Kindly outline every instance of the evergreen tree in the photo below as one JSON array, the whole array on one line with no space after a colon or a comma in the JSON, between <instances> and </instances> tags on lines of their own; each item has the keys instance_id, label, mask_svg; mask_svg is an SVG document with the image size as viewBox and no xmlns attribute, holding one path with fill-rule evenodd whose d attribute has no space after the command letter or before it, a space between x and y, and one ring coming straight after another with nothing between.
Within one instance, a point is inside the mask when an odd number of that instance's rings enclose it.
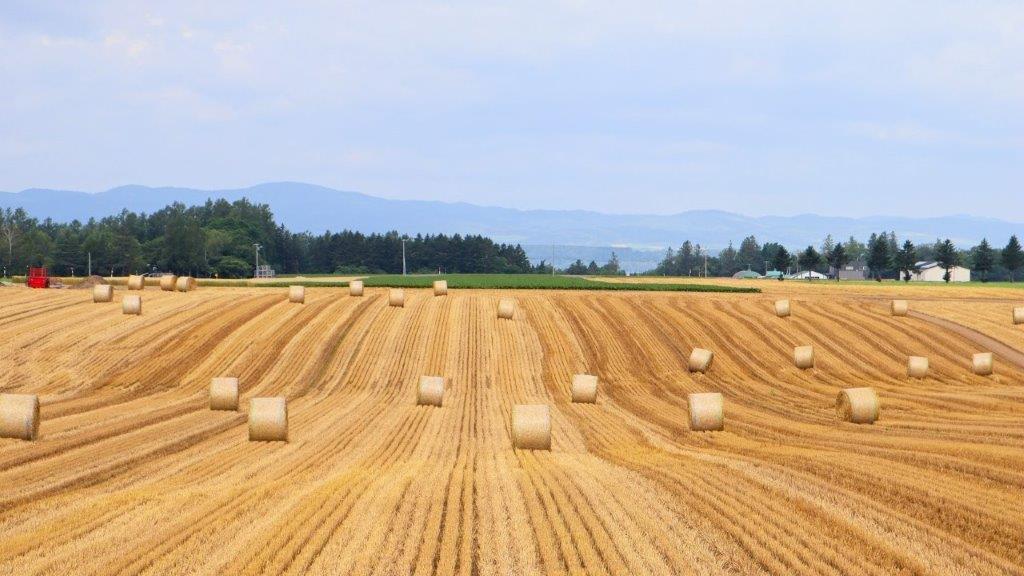
<instances>
[{"instance_id":1,"label":"evergreen tree","mask_svg":"<svg viewBox=\"0 0 1024 576\"><path fill-rule=\"evenodd\" d=\"M904 242L902 248L896 253L896 263L898 270L902 275L905 282L909 282L913 272L917 272L917 252L913 243L909 239Z\"/></svg>"},{"instance_id":2,"label":"evergreen tree","mask_svg":"<svg viewBox=\"0 0 1024 576\"><path fill-rule=\"evenodd\" d=\"M780 281L784 279L785 272L789 268L791 260L790 255L784 246L778 245L775 249L771 260L772 266L778 271L782 272L779 277Z\"/></svg>"},{"instance_id":3,"label":"evergreen tree","mask_svg":"<svg viewBox=\"0 0 1024 576\"><path fill-rule=\"evenodd\" d=\"M891 255L889 249L888 237L884 234L880 235L872 234L869 240L868 247L868 256L867 265L876 281L881 281L883 274L891 267Z\"/></svg>"},{"instance_id":4,"label":"evergreen tree","mask_svg":"<svg viewBox=\"0 0 1024 576\"><path fill-rule=\"evenodd\" d=\"M74 270L77 275L84 275L85 269L81 248L81 238L73 227L69 226L60 230L56 235L55 250L53 257L54 268L53 273L59 275L69 275Z\"/></svg>"},{"instance_id":5,"label":"evergreen tree","mask_svg":"<svg viewBox=\"0 0 1024 576\"><path fill-rule=\"evenodd\" d=\"M973 250L973 269L980 273L982 282L988 282L988 276L995 264L995 250L989 244L984 237L979 245Z\"/></svg>"},{"instance_id":6,"label":"evergreen tree","mask_svg":"<svg viewBox=\"0 0 1024 576\"><path fill-rule=\"evenodd\" d=\"M617 254L613 251L609 260L603 267L601 267L600 273L606 275L617 275L621 274L621 269L619 260Z\"/></svg>"},{"instance_id":7,"label":"evergreen tree","mask_svg":"<svg viewBox=\"0 0 1024 576\"><path fill-rule=\"evenodd\" d=\"M849 257L846 251L846 246L842 243L837 243L827 255L827 259L837 281L839 278L838 272L844 268L849 261Z\"/></svg>"},{"instance_id":8,"label":"evergreen tree","mask_svg":"<svg viewBox=\"0 0 1024 576\"><path fill-rule=\"evenodd\" d=\"M1024 266L1024 253L1018 240L1016 235L1012 235L1009 240L1007 246L1002 250L1001 259L1002 265L1006 268L1009 274L1011 283L1015 278L1015 274L1017 270Z\"/></svg>"},{"instance_id":9,"label":"evergreen tree","mask_svg":"<svg viewBox=\"0 0 1024 576\"><path fill-rule=\"evenodd\" d=\"M887 236L887 250L890 257L890 264L891 268L895 264L895 260L900 248L894 231L890 231ZM899 275L898 271L894 271L898 280Z\"/></svg>"},{"instance_id":10,"label":"evergreen tree","mask_svg":"<svg viewBox=\"0 0 1024 576\"><path fill-rule=\"evenodd\" d=\"M951 279L951 269L957 264L958 258L958 254L951 240L947 239L938 246L935 254L937 263L945 270L943 280L948 283Z\"/></svg>"},{"instance_id":11,"label":"evergreen tree","mask_svg":"<svg viewBox=\"0 0 1024 576\"><path fill-rule=\"evenodd\" d=\"M808 271L813 271L821 264L821 255L815 250L813 246L809 246L798 256L798 262L801 268Z\"/></svg>"},{"instance_id":12,"label":"evergreen tree","mask_svg":"<svg viewBox=\"0 0 1024 576\"><path fill-rule=\"evenodd\" d=\"M831 234L827 234L821 245L821 255L827 259L828 255L835 249L836 243L833 238Z\"/></svg>"},{"instance_id":13,"label":"evergreen tree","mask_svg":"<svg viewBox=\"0 0 1024 576\"><path fill-rule=\"evenodd\" d=\"M760 259L766 266L770 266L778 271L779 268L774 265L776 253L783 248L781 244L769 242L762 245ZM786 251L787 261L787 267L789 264L789 255Z\"/></svg>"},{"instance_id":14,"label":"evergreen tree","mask_svg":"<svg viewBox=\"0 0 1024 576\"><path fill-rule=\"evenodd\" d=\"M740 270L737 260L738 253L734 248L732 243L730 240L728 247L720 252L718 256L720 272L725 276L731 276Z\"/></svg>"},{"instance_id":15,"label":"evergreen tree","mask_svg":"<svg viewBox=\"0 0 1024 576\"><path fill-rule=\"evenodd\" d=\"M736 263L738 269L743 269L760 270L765 264L765 260L762 256L762 250L754 236L747 236L741 243L737 254Z\"/></svg>"},{"instance_id":16,"label":"evergreen tree","mask_svg":"<svg viewBox=\"0 0 1024 576\"><path fill-rule=\"evenodd\" d=\"M587 275L587 266L579 259L578 259L570 265L565 271L566 274L573 275Z\"/></svg>"},{"instance_id":17,"label":"evergreen tree","mask_svg":"<svg viewBox=\"0 0 1024 576\"><path fill-rule=\"evenodd\" d=\"M867 253L867 248L864 243L859 242L855 237L850 236L845 245L845 252L848 258L848 262L854 262L866 259L865 258Z\"/></svg>"}]
</instances>

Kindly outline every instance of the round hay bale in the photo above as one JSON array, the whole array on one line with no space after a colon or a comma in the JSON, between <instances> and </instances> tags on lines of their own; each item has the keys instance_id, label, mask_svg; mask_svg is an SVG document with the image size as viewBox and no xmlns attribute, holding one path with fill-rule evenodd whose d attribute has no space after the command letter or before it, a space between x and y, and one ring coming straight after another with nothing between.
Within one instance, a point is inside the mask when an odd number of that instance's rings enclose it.
<instances>
[{"instance_id":1,"label":"round hay bale","mask_svg":"<svg viewBox=\"0 0 1024 576\"><path fill-rule=\"evenodd\" d=\"M799 346L794 348L794 362L797 368L802 369L806 369L813 368L815 365L813 346L807 345L809 346Z\"/></svg>"},{"instance_id":2,"label":"round hay bale","mask_svg":"<svg viewBox=\"0 0 1024 576\"><path fill-rule=\"evenodd\" d=\"M305 287L300 285L294 285L289 287L288 300L292 303L298 303L302 304L305 300Z\"/></svg>"},{"instance_id":3,"label":"round hay bale","mask_svg":"<svg viewBox=\"0 0 1024 576\"><path fill-rule=\"evenodd\" d=\"M92 292L93 302L98 303L112 302L113 294L113 285L95 285Z\"/></svg>"},{"instance_id":4,"label":"round hay bale","mask_svg":"<svg viewBox=\"0 0 1024 576\"><path fill-rule=\"evenodd\" d=\"M498 310L498 318L503 319L513 319L515 308L515 302L511 299L504 298L499 301Z\"/></svg>"},{"instance_id":5,"label":"round hay bale","mask_svg":"<svg viewBox=\"0 0 1024 576\"><path fill-rule=\"evenodd\" d=\"M837 415L840 420L846 421L858 424L871 424L878 419L880 411L879 399L873 388L866 387L848 388L841 391L838 396L836 405Z\"/></svg>"},{"instance_id":6,"label":"round hay bale","mask_svg":"<svg viewBox=\"0 0 1024 576\"><path fill-rule=\"evenodd\" d=\"M31 394L0 394L0 437L27 440L36 440L40 421L38 396Z\"/></svg>"},{"instance_id":7,"label":"round hay bale","mask_svg":"<svg viewBox=\"0 0 1024 576\"><path fill-rule=\"evenodd\" d=\"M973 373L977 375L986 376L993 374L993 353L985 352L987 353L977 353L972 356L972 363Z\"/></svg>"},{"instance_id":8,"label":"round hay bale","mask_svg":"<svg viewBox=\"0 0 1024 576\"><path fill-rule=\"evenodd\" d=\"M350 296L354 296L359 297L363 296L364 288L364 284L362 280L353 280L349 282L349 288Z\"/></svg>"},{"instance_id":9,"label":"round hay bale","mask_svg":"<svg viewBox=\"0 0 1024 576\"><path fill-rule=\"evenodd\" d=\"M210 410L222 410L237 411L239 402L239 390L237 377L216 377L211 379L210 394Z\"/></svg>"},{"instance_id":10,"label":"round hay bale","mask_svg":"<svg viewBox=\"0 0 1024 576\"><path fill-rule=\"evenodd\" d=\"M694 348L692 351L688 361L688 368L690 372L696 372L705 373L710 367L714 357L713 352L709 350L700 348Z\"/></svg>"},{"instance_id":11,"label":"round hay bale","mask_svg":"<svg viewBox=\"0 0 1024 576\"><path fill-rule=\"evenodd\" d=\"M144 276L138 275L129 275L127 283L127 290L144 290Z\"/></svg>"},{"instance_id":12,"label":"round hay bale","mask_svg":"<svg viewBox=\"0 0 1024 576\"><path fill-rule=\"evenodd\" d=\"M283 397L264 397L262 398L252 398L250 402L249 423L249 441L288 441L288 421L287 400Z\"/></svg>"},{"instance_id":13,"label":"round hay bale","mask_svg":"<svg viewBox=\"0 0 1024 576\"><path fill-rule=\"evenodd\" d=\"M193 277L187 276L181 276L176 280L175 287L176 291L181 292L188 292L197 289L197 281Z\"/></svg>"},{"instance_id":14,"label":"round hay bale","mask_svg":"<svg viewBox=\"0 0 1024 576\"><path fill-rule=\"evenodd\" d=\"M693 393L688 395L688 403L690 426L691 431L720 431L724 429L724 400L721 393Z\"/></svg>"},{"instance_id":15,"label":"round hay bale","mask_svg":"<svg viewBox=\"0 0 1024 576\"><path fill-rule=\"evenodd\" d=\"M541 404L523 405L513 405L512 414L512 434L514 448L537 450L551 450L551 419L549 406Z\"/></svg>"},{"instance_id":16,"label":"round hay bale","mask_svg":"<svg viewBox=\"0 0 1024 576\"><path fill-rule=\"evenodd\" d=\"M173 291L176 289L177 277L176 275L164 275L160 277L160 289L163 291Z\"/></svg>"},{"instance_id":17,"label":"round hay bale","mask_svg":"<svg viewBox=\"0 0 1024 576\"><path fill-rule=\"evenodd\" d=\"M791 314L791 307L790 302L787 298L786 300L779 300L775 302L775 312L778 317L789 317Z\"/></svg>"},{"instance_id":18,"label":"round hay bale","mask_svg":"<svg viewBox=\"0 0 1024 576\"><path fill-rule=\"evenodd\" d=\"M927 376L929 369L929 361L927 357L914 356L910 356L908 364L908 376L914 378L923 378Z\"/></svg>"},{"instance_id":19,"label":"round hay bale","mask_svg":"<svg viewBox=\"0 0 1024 576\"><path fill-rule=\"evenodd\" d=\"M433 288L434 296L442 296L447 295L448 287L446 280L437 280L433 282Z\"/></svg>"},{"instance_id":20,"label":"round hay bale","mask_svg":"<svg viewBox=\"0 0 1024 576\"><path fill-rule=\"evenodd\" d=\"M125 295L122 300L122 313L128 315L141 315L142 311L142 298L138 295Z\"/></svg>"},{"instance_id":21,"label":"round hay bale","mask_svg":"<svg viewBox=\"0 0 1024 576\"><path fill-rule=\"evenodd\" d=\"M907 316L909 310L909 306L907 300L893 300L891 303L891 314L894 316Z\"/></svg>"},{"instance_id":22,"label":"round hay bale","mask_svg":"<svg viewBox=\"0 0 1024 576\"><path fill-rule=\"evenodd\" d=\"M438 376L421 376L418 387L417 396L417 405L427 405L441 407L442 405L445 383L444 377Z\"/></svg>"},{"instance_id":23,"label":"round hay bale","mask_svg":"<svg viewBox=\"0 0 1024 576\"><path fill-rule=\"evenodd\" d=\"M571 386L571 401L574 403L595 403L598 389L598 377L594 375L584 374L575 374L572 379Z\"/></svg>"},{"instance_id":24,"label":"round hay bale","mask_svg":"<svg viewBox=\"0 0 1024 576\"><path fill-rule=\"evenodd\" d=\"M1024 324L1024 307L1015 307L1013 310L1013 322L1015 325Z\"/></svg>"},{"instance_id":25,"label":"round hay bale","mask_svg":"<svg viewBox=\"0 0 1024 576\"><path fill-rule=\"evenodd\" d=\"M404 307L405 299L405 294L403 289L391 289L389 292L389 306L398 307Z\"/></svg>"}]
</instances>

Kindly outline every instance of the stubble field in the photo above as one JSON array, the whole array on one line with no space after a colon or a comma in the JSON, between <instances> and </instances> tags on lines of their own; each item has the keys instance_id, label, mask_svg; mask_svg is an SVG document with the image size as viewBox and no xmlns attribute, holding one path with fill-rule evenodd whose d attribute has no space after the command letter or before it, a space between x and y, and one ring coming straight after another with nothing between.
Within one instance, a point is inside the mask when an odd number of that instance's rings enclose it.
<instances>
[{"instance_id":1,"label":"stubble field","mask_svg":"<svg viewBox=\"0 0 1024 576\"><path fill-rule=\"evenodd\" d=\"M765 294L451 290L446 297L407 288L405 308L388 307L386 290L369 288L361 299L342 289L307 289L306 304L290 304L283 289L210 287L182 294L145 290L142 317L121 315L119 287L112 303L92 304L88 291L0 288L0 392L40 394L43 420L35 442L0 438L0 574L1024 574L1024 369L997 353L994 376L971 375L970 354L984 350L969 337L920 317L891 317L888 299L905 293L913 310L963 325L1024 351L1024 327L1010 324L1011 308L1024 305L1024 291L1008 289L805 287L786 282L757 284ZM552 451L513 450L509 422L512 404L549 403L554 421ZM290 424L288 443L248 442L246 418L249 397L287 396ZM881 419L872 426L838 422L834 403L840 389L872 385L882 401ZM717 391L725 396L725 431L690 432L687 393ZM241 412L210 412L207 387L214 376L240 377ZM416 381L427 373L449 378L442 408L415 405ZM569 382L575 372L597 374L602 382L596 405L570 403ZM694 346L716 352L708 374L689 374L686 361ZM814 344L818 366L802 372L792 365L793 346ZM919 381L905 376L908 355L929 356L932 373ZM498 320L495 311L501 296L518 303L513 321ZM791 297L793 317L776 318L771 302Z\"/></svg>"}]
</instances>

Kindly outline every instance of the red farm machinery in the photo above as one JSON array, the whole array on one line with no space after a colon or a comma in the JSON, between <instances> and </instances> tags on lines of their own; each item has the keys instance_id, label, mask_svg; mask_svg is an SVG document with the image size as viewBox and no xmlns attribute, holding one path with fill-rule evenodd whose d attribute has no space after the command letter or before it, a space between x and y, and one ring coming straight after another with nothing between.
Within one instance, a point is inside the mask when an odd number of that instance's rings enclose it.
<instances>
[{"instance_id":1,"label":"red farm machinery","mask_svg":"<svg viewBox=\"0 0 1024 576\"><path fill-rule=\"evenodd\" d=\"M50 288L50 279L46 267L31 267L26 281L26 285L31 288Z\"/></svg>"}]
</instances>

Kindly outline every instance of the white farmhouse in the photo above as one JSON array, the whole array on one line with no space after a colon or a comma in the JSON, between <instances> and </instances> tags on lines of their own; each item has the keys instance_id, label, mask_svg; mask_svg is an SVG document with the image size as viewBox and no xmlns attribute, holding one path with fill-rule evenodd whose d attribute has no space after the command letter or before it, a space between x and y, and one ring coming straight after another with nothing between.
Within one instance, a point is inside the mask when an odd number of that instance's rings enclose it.
<instances>
[{"instance_id":1,"label":"white farmhouse","mask_svg":"<svg viewBox=\"0 0 1024 576\"><path fill-rule=\"evenodd\" d=\"M937 262L931 261L929 262L918 262L916 265L919 271L912 274L911 280L915 281L944 282L945 269L940 266ZM950 271L950 282L969 282L971 278L971 273L970 269L959 266L954 266Z\"/></svg>"}]
</instances>

